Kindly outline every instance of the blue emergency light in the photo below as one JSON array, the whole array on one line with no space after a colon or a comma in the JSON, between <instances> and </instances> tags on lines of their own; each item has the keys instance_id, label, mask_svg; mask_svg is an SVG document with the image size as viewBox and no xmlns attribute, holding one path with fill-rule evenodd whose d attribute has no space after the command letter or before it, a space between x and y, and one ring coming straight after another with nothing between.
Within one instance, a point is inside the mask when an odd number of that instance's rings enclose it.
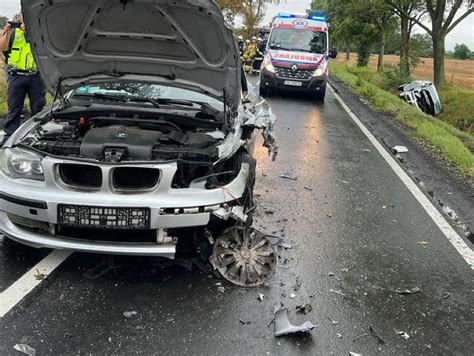
<instances>
[{"instance_id":1,"label":"blue emergency light","mask_svg":"<svg viewBox=\"0 0 474 356\"><path fill-rule=\"evenodd\" d=\"M309 15L308 18L313 20L322 21L326 21L326 14L323 12L317 11L319 12L314 12Z\"/></svg>"},{"instance_id":2,"label":"blue emergency light","mask_svg":"<svg viewBox=\"0 0 474 356\"><path fill-rule=\"evenodd\" d=\"M282 18L296 18L296 15L287 13L278 13L277 17Z\"/></svg>"},{"instance_id":3,"label":"blue emergency light","mask_svg":"<svg viewBox=\"0 0 474 356\"><path fill-rule=\"evenodd\" d=\"M296 14L286 13L278 13L277 17L280 18L305 18L318 21L326 21L326 17L324 12L314 12L308 16L294 15Z\"/></svg>"}]
</instances>

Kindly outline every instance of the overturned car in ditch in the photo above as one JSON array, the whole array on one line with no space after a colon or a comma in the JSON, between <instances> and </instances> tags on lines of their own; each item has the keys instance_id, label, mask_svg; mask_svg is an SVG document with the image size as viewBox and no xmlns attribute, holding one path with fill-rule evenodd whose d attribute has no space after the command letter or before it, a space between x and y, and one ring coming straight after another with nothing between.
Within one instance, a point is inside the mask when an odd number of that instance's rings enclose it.
<instances>
[{"instance_id":1,"label":"overturned car in ditch","mask_svg":"<svg viewBox=\"0 0 474 356\"><path fill-rule=\"evenodd\" d=\"M277 154L277 146L273 132L275 118L266 103L248 90L233 34L226 26L219 8L210 0L172 2L165 0L134 1L118 0L65 0L60 2L23 0L23 12L37 63L48 90L56 96L54 104L26 122L9 139L0 151L0 231L9 239L31 246L96 253L175 257L176 253L192 249L208 260L230 281L245 286L261 285L274 271L276 260L274 250L266 237L251 228L256 162L252 155L258 130L263 133L264 143L273 157Z\"/></svg>"}]
</instances>

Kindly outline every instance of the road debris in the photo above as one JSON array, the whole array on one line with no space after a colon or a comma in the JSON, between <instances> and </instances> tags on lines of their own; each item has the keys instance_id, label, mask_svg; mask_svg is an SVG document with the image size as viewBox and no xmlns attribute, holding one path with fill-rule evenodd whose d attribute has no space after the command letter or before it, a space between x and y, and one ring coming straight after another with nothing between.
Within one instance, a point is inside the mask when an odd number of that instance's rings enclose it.
<instances>
[{"instance_id":1,"label":"road debris","mask_svg":"<svg viewBox=\"0 0 474 356\"><path fill-rule=\"evenodd\" d=\"M342 337L342 335L338 333L337 332L336 336L341 339Z\"/></svg>"},{"instance_id":2,"label":"road debris","mask_svg":"<svg viewBox=\"0 0 474 356\"><path fill-rule=\"evenodd\" d=\"M397 294L404 295L415 294L421 291L422 290L418 287L413 287L415 288L407 289L397 289L396 292Z\"/></svg>"},{"instance_id":3,"label":"road debris","mask_svg":"<svg viewBox=\"0 0 474 356\"><path fill-rule=\"evenodd\" d=\"M366 333L363 334L359 336L354 339L353 338L353 342L354 342L364 337L370 336L370 334Z\"/></svg>"},{"instance_id":4,"label":"road debris","mask_svg":"<svg viewBox=\"0 0 474 356\"><path fill-rule=\"evenodd\" d=\"M263 301L264 297L264 294L260 293L258 293L258 299L259 301Z\"/></svg>"},{"instance_id":5,"label":"road debris","mask_svg":"<svg viewBox=\"0 0 474 356\"><path fill-rule=\"evenodd\" d=\"M299 178L290 175L282 174L280 175L279 176L279 177L284 179L293 180L295 181Z\"/></svg>"},{"instance_id":6,"label":"road debris","mask_svg":"<svg viewBox=\"0 0 474 356\"><path fill-rule=\"evenodd\" d=\"M135 311L125 311L123 314L123 316L127 319L132 319L135 315L139 314Z\"/></svg>"},{"instance_id":7,"label":"road debris","mask_svg":"<svg viewBox=\"0 0 474 356\"><path fill-rule=\"evenodd\" d=\"M349 354L351 356L362 356L362 354L350 351Z\"/></svg>"},{"instance_id":8,"label":"road debris","mask_svg":"<svg viewBox=\"0 0 474 356\"><path fill-rule=\"evenodd\" d=\"M384 344L386 343L385 340L383 340L376 330L374 328L371 324L369 327L369 329L370 331L373 336L377 339L380 344Z\"/></svg>"},{"instance_id":9,"label":"road debris","mask_svg":"<svg viewBox=\"0 0 474 356\"><path fill-rule=\"evenodd\" d=\"M447 215L454 221L458 221L459 219L459 218L455 211L448 206L446 206L446 205L442 207L442 211Z\"/></svg>"},{"instance_id":10,"label":"road debris","mask_svg":"<svg viewBox=\"0 0 474 356\"><path fill-rule=\"evenodd\" d=\"M296 312L304 313L306 315L310 313L313 309L312 305L307 303L303 305L296 306Z\"/></svg>"},{"instance_id":11,"label":"road debris","mask_svg":"<svg viewBox=\"0 0 474 356\"><path fill-rule=\"evenodd\" d=\"M332 293L337 294L341 296L345 297L346 295L340 291L331 289L330 290L329 292Z\"/></svg>"},{"instance_id":12,"label":"road debris","mask_svg":"<svg viewBox=\"0 0 474 356\"><path fill-rule=\"evenodd\" d=\"M448 292L446 292L442 297L442 299L447 299L452 295Z\"/></svg>"},{"instance_id":13,"label":"road debris","mask_svg":"<svg viewBox=\"0 0 474 356\"><path fill-rule=\"evenodd\" d=\"M13 349L27 355L31 356L35 356L36 354L36 350L33 348L25 344L15 344L13 347Z\"/></svg>"},{"instance_id":14,"label":"road debris","mask_svg":"<svg viewBox=\"0 0 474 356\"><path fill-rule=\"evenodd\" d=\"M266 237L270 242L273 245L287 249L291 249L292 248L292 244L287 240L282 237L280 237L272 235L266 235Z\"/></svg>"},{"instance_id":15,"label":"road debris","mask_svg":"<svg viewBox=\"0 0 474 356\"><path fill-rule=\"evenodd\" d=\"M239 322L241 325L247 325L251 324L251 321L248 321L240 319Z\"/></svg>"},{"instance_id":16,"label":"road debris","mask_svg":"<svg viewBox=\"0 0 474 356\"><path fill-rule=\"evenodd\" d=\"M41 273L36 267L36 272L37 272L34 276L36 280L45 280L49 277L47 276L49 275Z\"/></svg>"},{"instance_id":17,"label":"road debris","mask_svg":"<svg viewBox=\"0 0 474 356\"><path fill-rule=\"evenodd\" d=\"M234 226L224 231L221 236L216 239L213 252L210 261L214 268L218 270L225 279L237 285L247 287L253 287L261 285L268 281L275 271L277 259L275 251L269 239L262 233L248 226Z\"/></svg>"},{"instance_id":18,"label":"road debris","mask_svg":"<svg viewBox=\"0 0 474 356\"><path fill-rule=\"evenodd\" d=\"M402 331L398 331L397 334L398 335L405 339L406 340L408 340L410 337L406 332Z\"/></svg>"},{"instance_id":19,"label":"road debris","mask_svg":"<svg viewBox=\"0 0 474 356\"><path fill-rule=\"evenodd\" d=\"M408 149L404 146L397 145L392 148L392 152L395 154L406 153L408 152Z\"/></svg>"},{"instance_id":20,"label":"road debris","mask_svg":"<svg viewBox=\"0 0 474 356\"><path fill-rule=\"evenodd\" d=\"M297 276L295 284L293 288L294 291L297 292L299 291L302 285L302 282L299 276L298 278Z\"/></svg>"},{"instance_id":21,"label":"road debris","mask_svg":"<svg viewBox=\"0 0 474 356\"><path fill-rule=\"evenodd\" d=\"M313 188L309 187L310 186L306 186L303 188L309 191L313 191Z\"/></svg>"},{"instance_id":22,"label":"road debris","mask_svg":"<svg viewBox=\"0 0 474 356\"><path fill-rule=\"evenodd\" d=\"M282 304L284 303L279 302L281 303L275 304L273 312L273 314L275 314L280 310L282 309L284 305Z\"/></svg>"},{"instance_id":23,"label":"road debris","mask_svg":"<svg viewBox=\"0 0 474 356\"><path fill-rule=\"evenodd\" d=\"M290 334L305 333L309 332L317 326L308 321L304 323L300 326L296 326L291 324L288 318L288 309L284 308L277 312L274 322L275 332L275 336L277 337Z\"/></svg>"},{"instance_id":24,"label":"road debris","mask_svg":"<svg viewBox=\"0 0 474 356\"><path fill-rule=\"evenodd\" d=\"M292 299L296 297L296 294L292 293L291 295L290 293L290 298Z\"/></svg>"}]
</instances>

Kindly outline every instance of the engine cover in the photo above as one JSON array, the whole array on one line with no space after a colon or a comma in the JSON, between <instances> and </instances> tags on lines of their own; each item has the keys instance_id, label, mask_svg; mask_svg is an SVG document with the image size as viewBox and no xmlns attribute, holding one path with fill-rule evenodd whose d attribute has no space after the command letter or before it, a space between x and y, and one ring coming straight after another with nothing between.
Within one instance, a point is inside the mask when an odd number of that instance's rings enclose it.
<instances>
[{"instance_id":1,"label":"engine cover","mask_svg":"<svg viewBox=\"0 0 474 356\"><path fill-rule=\"evenodd\" d=\"M161 132L139 129L141 128L122 126L107 126L109 127L94 128L90 129L84 137L80 150L81 156L85 158L91 158L99 160L107 160L107 154L111 152L120 152L116 161L124 159L131 160L152 160L153 147L157 144L162 134Z\"/></svg>"}]
</instances>

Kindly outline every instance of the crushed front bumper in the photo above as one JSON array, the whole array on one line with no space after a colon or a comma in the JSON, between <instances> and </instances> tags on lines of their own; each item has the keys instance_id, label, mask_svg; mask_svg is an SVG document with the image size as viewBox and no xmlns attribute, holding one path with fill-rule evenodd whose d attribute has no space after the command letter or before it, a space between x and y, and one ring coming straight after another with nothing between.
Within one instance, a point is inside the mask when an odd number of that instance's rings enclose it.
<instances>
[{"instance_id":1,"label":"crushed front bumper","mask_svg":"<svg viewBox=\"0 0 474 356\"><path fill-rule=\"evenodd\" d=\"M182 189L171 189L171 182L177 168L176 163L149 165L162 171L160 183L155 190L140 194L121 194L110 190L106 183L100 191L91 192L75 191L58 183L54 167L60 160L47 157L42 161L46 173L45 182L12 179L0 172L0 231L9 238L23 244L38 248L63 249L93 253L173 257L176 250L175 244L168 244L137 242L105 242L87 239L70 238L56 233L56 227L58 223L58 206L62 204L111 208L131 208L148 207L150 212L149 230L174 229L192 227L202 227L208 225L214 212L227 205L232 205L243 196L247 185L251 165L244 162L236 178L224 187L216 189L208 189L197 187ZM22 226L10 220L8 214L33 221L41 225L49 226L49 229L34 229ZM105 173L110 167L102 167Z\"/></svg>"}]
</instances>

